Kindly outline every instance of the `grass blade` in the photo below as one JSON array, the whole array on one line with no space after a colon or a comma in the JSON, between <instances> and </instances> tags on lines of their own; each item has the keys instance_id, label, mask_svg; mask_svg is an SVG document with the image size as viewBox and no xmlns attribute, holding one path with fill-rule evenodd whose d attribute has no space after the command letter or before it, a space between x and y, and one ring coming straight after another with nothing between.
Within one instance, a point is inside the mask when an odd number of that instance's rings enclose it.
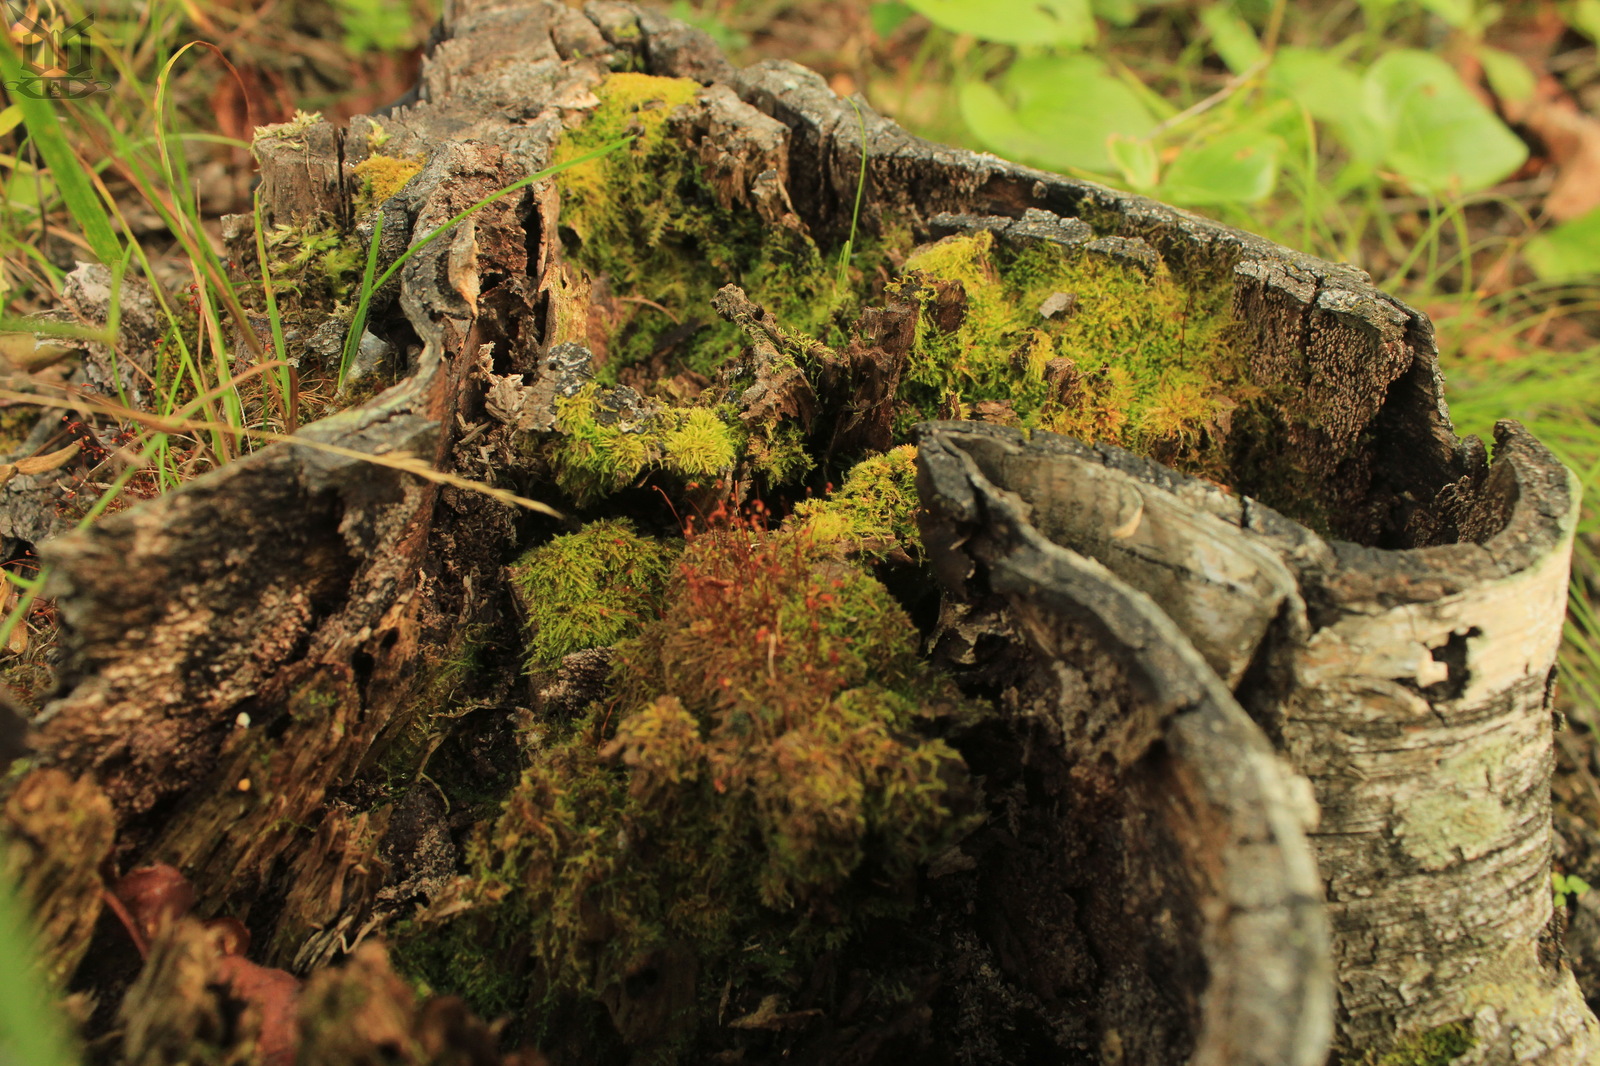
<instances>
[{"instance_id":1,"label":"grass blade","mask_svg":"<svg viewBox=\"0 0 1600 1066\"><path fill-rule=\"evenodd\" d=\"M48 166L57 189L95 255L107 265L118 262L123 246L115 233L109 215L86 176L86 170L64 134L51 100L36 99L21 92L12 92L13 104L19 108L31 140ZM8 37L0 48L0 72L8 83L20 81L25 75L19 58Z\"/></svg>"}]
</instances>

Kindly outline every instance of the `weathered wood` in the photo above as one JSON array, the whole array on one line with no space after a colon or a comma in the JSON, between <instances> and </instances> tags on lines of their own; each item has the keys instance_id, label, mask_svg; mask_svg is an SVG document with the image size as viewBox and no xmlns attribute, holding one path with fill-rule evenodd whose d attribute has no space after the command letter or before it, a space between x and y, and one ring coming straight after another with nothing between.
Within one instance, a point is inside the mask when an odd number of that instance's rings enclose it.
<instances>
[{"instance_id":1,"label":"weathered wood","mask_svg":"<svg viewBox=\"0 0 1600 1066\"><path fill-rule=\"evenodd\" d=\"M1480 1043L1462 1062L1587 1062L1600 1046L1600 1034L1570 973L1549 947L1551 685L1578 497L1569 474L1515 423L1500 424L1496 463L1461 494L1463 520L1483 540L1394 553L1324 540L1258 504L1113 449L1042 435L1027 443L1015 431L960 423L929 427L924 464L955 452L1027 507L1031 527L1054 544L1103 563L1175 622L1316 789L1322 820L1312 833L1333 924L1342 1041L1347 1048L1373 1046L1395 1029L1417 1031L1470 1017ZM1011 583L1006 590L1017 611L1036 610L1037 589Z\"/></svg>"},{"instance_id":2,"label":"weathered wood","mask_svg":"<svg viewBox=\"0 0 1600 1066\"><path fill-rule=\"evenodd\" d=\"M1045 537L1036 494L1016 494L1007 471L980 450L986 439L1019 446L1015 431L956 423L926 427L919 459L919 491L928 512L922 528L941 579L961 601L987 594L1004 602L1012 625L1039 657L1035 704L1019 699L1008 711L1045 721L1043 742L1056 745L1071 768L1065 804L1102 796L1110 846L1081 860L1108 866L1130 888L1130 898L1093 900L1084 919L1103 958L1116 959L1113 944L1148 942L1142 959L1108 962L1114 973L1103 991L1102 1054L1109 1058L1110 1033L1129 1062L1173 1061L1180 1047L1192 1064L1322 1063L1331 1033L1332 978L1320 884L1304 831L1316 818L1310 797L1181 630L1152 599L1098 563ZM1164 1012L1121 1000L1149 996L1187 1001L1192 1029L1180 1035L1159 1031ZM1192 938L1165 945L1173 957L1156 962L1152 947L1174 923ZM1036 451L1011 466L1045 466Z\"/></svg>"},{"instance_id":3,"label":"weathered wood","mask_svg":"<svg viewBox=\"0 0 1600 1066\"><path fill-rule=\"evenodd\" d=\"M350 168L374 150L424 160L422 172L382 205L382 263L467 206L550 162L558 139L599 103L594 90L614 68L696 78L704 88L671 119L718 202L835 246L845 240L865 153L865 230L908 226L919 240L983 231L1017 243L1045 241L1226 286L1256 385L1278 397L1273 434L1247 444L1298 454L1327 535L1297 525L1251 498L1275 488L1243 466L1230 492L1125 453L964 423L925 428L921 463L927 542L948 585L933 657L999 698L1008 769L1043 797L1011 806L930 877L933 896L971 906L934 920L956 969L947 985L989 1006L960 1021L968 1034L1028 1013L1062 1061L1305 1064L1458 1020L1473 1029L1472 1064L1589 1062L1600 1041L1569 973L1549 952L1549 688L1576 498L1566 474L1520 429L1503 428L1494 464L1450 429L1427 319L1371 287L1366 276L1135 196L918 140L788 62L734 69L697 30L625 4L450 0L414 105L350 125L304 124L258 144L269 220L347 226L368 242L374 219L352 217ZM461 475L546 492L551 472L524 445L557 432L556 403L589 380L591 282L563 256L559 180L500 201L417 253L374 303L373 328L404 358L403 378L370 401L300 431L307 444L267 448L156 499L44 544L67 636L61 694L36 723L43 762L96 780L115 815L120 863L174 862L196 883L200 913L245 920L263 964L313 971L421 901L451 907L462 858L426 782L433 677L470 630L502 628L511 611L502 570L524 530L506 505L323 449L414 454ZM884 447L916 317L909 304L868 312L848 350L824 355L817 381L785 379L771 318L734 289L718 308L746 331L759 384L737 400L745 414L818 409L824 451ZM127 1049L137 1061L172 1062L197 1038L238 1051L207 988L215 964L186 925L164 939L128 1001ZM341 1055L342 992L370 978L393 1040L483 1042L482 1029L437 1010L425 1021L370 952L353 976L312 978L323 1020L301 1013L308 1055ZM475 703L513 761L523 657L512 648L476 681ZM815 1044L871 1058L879 1044L832 1032ZM406 781L397 799L371 800L383 773ZM84 929L62 931L62 959L82 953ZM24 779L23 790L74 778L46 768Z\"/></svg>"}]
</instances>

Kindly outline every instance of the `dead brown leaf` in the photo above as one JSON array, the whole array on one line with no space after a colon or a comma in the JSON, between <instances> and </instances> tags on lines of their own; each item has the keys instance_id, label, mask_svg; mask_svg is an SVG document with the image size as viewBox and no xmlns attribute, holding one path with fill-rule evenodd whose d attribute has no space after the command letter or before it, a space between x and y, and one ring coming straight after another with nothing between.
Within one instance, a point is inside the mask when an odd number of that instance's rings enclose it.
<instances>
[{"instance_id":1,"label":"dead brown leaf","mask_svg":"<svg viewBox=\"0 0 1600 1066\"><path fill-rule=\"evenodd\" d=\"M13 464L15 473L26 475L35 475L59 469L81 452L76 442L56 451L19 460Z\"/></svg>"},{"instance_id":2,"label":"dead brown leaf","mask_svg":"<svg viewBox=\"0 0 1600 1066\"><path fill-rule=\"evenodd\" d=\"M1502 109L1507 119L1531 132L1543 145L1550 165L1555 171L1555 179L1543 202L1544 212L1558 223L1578 217L1600 206L1600 120L1583 112L1558 81L1547 75L1541 79L1533 97L1524 102L1502 101Z\"/></svg>"}]
</instances>

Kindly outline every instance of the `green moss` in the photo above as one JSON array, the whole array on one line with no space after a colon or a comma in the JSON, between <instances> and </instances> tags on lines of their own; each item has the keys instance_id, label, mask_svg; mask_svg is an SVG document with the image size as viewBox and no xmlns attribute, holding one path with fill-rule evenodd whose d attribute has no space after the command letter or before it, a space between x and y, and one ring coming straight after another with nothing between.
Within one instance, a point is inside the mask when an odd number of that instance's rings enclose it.
<instances>
[{"instance_id":1,"label":"green moss","mask_svg":"<svg viewBox=\"0 0 1600 1066\"><path fill-rule=\"evenodd\" d=\"M364 212L380 204L400 191L421 169L421 163L375 153L353 167L353 173L360 183L355 199L357 211Z\"/></svg>"},{"instance_id":2,"label":"green moss","mask_svg":"<svg viewBox=\"0 0 1600 1066\"><path fill-rule=\"evenodd\" d=\"M576 533L557 537L523 555L510 569L512 586L524 609L528 639L527 664L531 670L554 669L565 655L587 648L610 645L633 633L654 615L678 550L668 544L637 533L625 519L593 522Z\"/></svg>"},{"instance_id":3,"label":"green moss","mask_svg":"<svg viewBox=\"0 0 1600 1066\"><path fill-rule=\"evenodd\" d=\"M915 446L904 445L862 461L850 470L840 488L823 499L805 501L795 506L795 520L819 543L839 542L847 546L847 550L880 559L897 550L919 562L924 556L915 514L919 505L916 487Z\"/></svg>"},{"instance_id":4,"label":"green moss","mask_svg":"<svg viewBox=\"0 0 1600 1066\"><path fill-rule=\"evenodd\" d=\"M364 254L359 242L333 229L277 224L266 236L265 240L275 288L282 294L295 294L301 303L327 305L351 296L360 278L364 265Z\"/></svg>"},{"instance_id":5,"label":"green moss","mask_svg":"<svg viewBox=\"0 0 1600 1066\"><path fill-rule=\"evenodd\" d=\"M473 847L483 894L518 906L550 993L605 1003L626 1040L667 1061L692 1033L696 1012L714 1012L726 991L806 972L822 952L840 947L870 917L905 913L913 870L960 836L971 823L952 809L964 775L959 755L924 732L937 708L955 707L959 700L917 657L917 633L883 586L861 569L839 562L801 533L736 528L698 536L689 545L660 617L619 647L615 700L573 724L551 726L499 820ZM648 971L658 987L700 990L663 1012L629 1010L630 980Z\"/></svg>"},{"instance_id":6,"label":"green moss","mask_svg":"<svg viewBox=\"0 0 1600 1066\"><path fill-rule=\"evenodd\" d=\"M305 132L312 126L322 121L323 117L321 112L307 112L297 109L290 121L255 128L253 132L252 143L264 139L273 138L289 141L303 141Z\"/></svg>"},{"instance_id":7,"label":"green moss","mask_svg":"<svg viewBox=\"0 0 1600 1066\"><path fill-rule=\"evenodd\" d=\"M1461 1021L1442 1025L1402 1039L1389 1051L1380 1055L1370 1051L1358 1057L1345 1059L1345 1066L1446 1066L1472 1049L1476 1043L1470 1022Z\"/></svg>"},{"instance_id":8,"label":"green moss","mask_svg":"<svg viewBox=\"0 0 1600 1066\"><path fill-rule=\"evenodd\" d=\"M592 384L573 396L560 399L557 405L557 428L560 434L550 451L558 485L576 499L581 506L625 487L647 471L663 470L688 480L729 474L741 454L746 435L733 409L698 406L665 407L652 404L641 413L624 406L617 395Z\"/></svg>"},{"instance_id":9,"label":"green moss","mask_svg":"<svg viewBox=\"0 0 1600 1066\"><path fill-rule=\"evenodd\" d=\"M491 904L434 923L421 917L396 923L387 933L391 961L396 971L413 983L421 995L451 994L460 996L481 1017L490 1021L505 1018L518 1019L525 1011L529 995L529 968L526 964L528 945L507 939L514 935L515 924L502 920L497 906Z\"/></svg>"},{"instance_id":10,"label":"green moss","mask_svg":"<svg viewBox=\"0 0 1600 1066\"><path fill-rule=\"evenodd\" d=\"M1022 426L1065 433L1092 442L1109 442L1194 469L1220 470L1221 427L1236 407L1258 395L1245 382L1245 361L1233 341L1227 286L1179 282L1161 265L1149 276L1140 268L1105 255L1038 241L1019 250L998 244L990 232L949 237L911 256L898 290L922 304L913 358L900 396L907 402L900 424L939 416L956 405L966 417L981 403L1007 403Z\"/></svg>"},{"instance_id":11,"label":"green moss","mask_svg":"<svg viewBox=\"0 0 1600 1066\"><path fill-rule=\"evenodd\" d=\"M839 290L818 248L799 225L774 225L710 187L699 159L674 129L672 115L695 101L700 88L695 81L624 72L612 74L595 89L600 103L583 123L563 137L553 160L560 163L631 134L636 139L624 149L561 174L561 224L570 257L593 276L606 278L613 295L648 300L650 304L618 302L604 335L589 338L607 356L599 369L604 381L615 381L618 370L647 360L663 349L674 349L671 366L710 376L741 347L738 327L709 316L710 298L723 284L736 283L797 327L817 335L837 334L850 287ZM669 340L666 335L686 323L698 323L691 336Z\"/></svg>"}]
</instances>

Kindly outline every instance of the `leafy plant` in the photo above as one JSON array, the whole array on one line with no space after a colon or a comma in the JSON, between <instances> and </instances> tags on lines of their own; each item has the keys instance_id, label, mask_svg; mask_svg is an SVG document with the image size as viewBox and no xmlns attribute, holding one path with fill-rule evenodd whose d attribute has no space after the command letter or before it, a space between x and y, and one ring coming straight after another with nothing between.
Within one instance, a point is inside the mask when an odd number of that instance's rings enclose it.
<instances>
[{"instance_id":1,"label":"leafy plant","mask_svg":"<svg viewBox=\"0 0 1600 1066\"><path fill-rule=\"evenodd\" d=\"M1575 875L1563 874L1552 870L1551 876L1554 899L1554 906L1559 907L1565 907L1569 899L1580 899L1592 888L1585 880Z\"/></svg>"},{"instance_id":2,"label":"leafy plant","mask_svg":"<svg viewBox=\"0 0 1600 1066\"><path fill-rule=\"evenodd\" d=\"M1347 188L1386 174L1423 193L1471 192L1486 188L1518 168L1527 156L1525 145L1468 88L1449 64L1434 54L1414 49L1385 49L1365 67L1349 62L1350 48L1331 50L1280 45L1284 4L1270 7L1262 34L1244 17L1245 5L1209 4L1201 8L1196 29L1233 73L1225 87L1179 112L1102 46L1097 48L1094 14L1122 23L1137 15L1139 3L1089 4L1087 0L1060 0L1047 4L1016 3L1004 16L981 0L916 0L907 5L944 30L1014 47L998 77L970 76L958 88L960 114L975 138L996 152L1046 167L1113 179L1171 202L1193 206L1255 203L1271 195L1288 160L1316 148L1315 134L1337 141L1347 153L1347 167L1336 183ZM1480 47L1489 76L1512 91L1530 92L1531 74L1513 55ZM1481 33L1480 17L1470 0L1423 4L1467 33ZM1367 4L1368 22L1375 28L1411 0Z\"/></svg>"}]
</instances>

